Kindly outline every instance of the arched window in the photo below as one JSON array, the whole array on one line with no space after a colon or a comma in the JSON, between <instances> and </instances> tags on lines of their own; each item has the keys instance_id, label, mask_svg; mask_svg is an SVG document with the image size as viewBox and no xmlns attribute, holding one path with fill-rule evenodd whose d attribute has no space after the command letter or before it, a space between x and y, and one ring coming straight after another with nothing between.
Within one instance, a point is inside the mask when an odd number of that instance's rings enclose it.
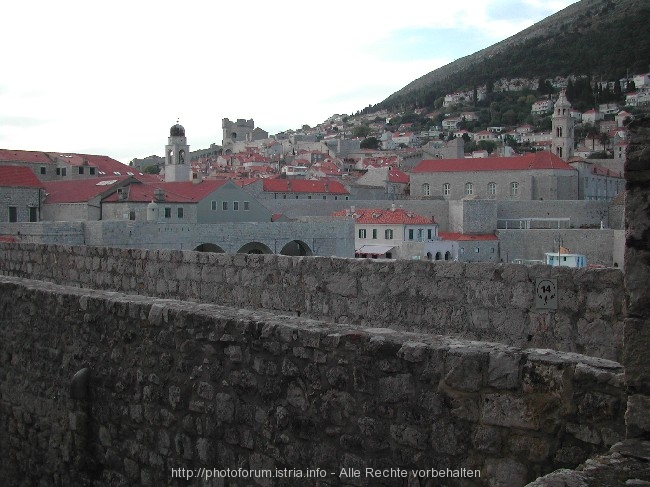
<instances>
[{"instance_id":1,"label":"arched window","mask_svg":"<svg viewBox=\"0 0 650 487\"><path fill-rule=\"evenodd\" d=\"M443 186L443 195L445 196L449 196L450 194L450 184L448 183L444 183Z\"/></svg>"},{"instance_id":2,"label":"arched window","mask_svg":"<svg viewBox=\"0 0 650 487\"><path fill-rule=\"evenodd\" d=\"M437 260L441 260L442 257L440 252L436 252L435 257L436 262Z\"/></svg>"},{"instance_id":3,"label":"arched window","mask_svg":"<svg viewBox=\"0 0 650 487\"><path fill-rule=\"evenodd\" d=\"M518 182L511 182L510 185L510 196L513 197L517 197L519 193L519 186Z\"/></svg>"},{"instance_id":4,"label":"arched window","mask_svg":"<svg viewBox=\"0 0 650 487\"><path fill-rule=\"evenodd\" d=\"M487 192L488 196L493 197L497 196L496 195L497 186L496 183L492 182L490 182L489 184L488 182Z\"/></svg>"},{"instance_id":5,"label":"arched window","mask_svg":"<svg viewBox=\"0 0 650 487\"><path fill-rule=\"evenodd\" d=\"M468 183L465 184L465 195L472 195L473 193L473 184L468 182Z\"/></svg>"},{"instance_id":6,"label":"arched window","mask_svg":"<svg viewBox=\"0 0 650 487\"><path fill-rule=\"evenodd\" d=\"M451 259L451 253L448 251L446 251L445 254L445 259L443 260L447 261Z\"/></svg>"},{"instance_id":7,"label":"arched window","mask_svg":"<svg viewBox=\"0 0 650 487\"><path fill-rule=\"evenodd\" d=\"M430 196L430 187L429 183L424 183L422 186L422 192L423 196Z\"/></svg>"}]
</instances>

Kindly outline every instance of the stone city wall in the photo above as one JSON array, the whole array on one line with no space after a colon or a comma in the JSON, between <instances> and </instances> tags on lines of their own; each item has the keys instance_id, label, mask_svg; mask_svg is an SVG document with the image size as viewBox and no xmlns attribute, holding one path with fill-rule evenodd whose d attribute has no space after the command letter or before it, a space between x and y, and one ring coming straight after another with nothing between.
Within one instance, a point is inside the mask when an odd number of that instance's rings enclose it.
<instances>
[{"instance_id":1,"label":"stone city wall","mask_svg":"<svg viewBox=\"0 0 650 487\"><path fill-rule=\"evenodd\" d=\"M470 339L501 342L509 345L570 351L615 360L620 360L623 329L623 274L617 269L581 270L509 264L373 260L320 257L290 257L278 255L219 254L184 251L126 249L80 246L50 246L10 243L0 245L0 273L76 286L176 299L193 300L242 308L263 309L341 323L445 335ZM537 278L557 279L557 310L540 309L536 297Z\"/></svg>"},{"instance_id":2,"label":"stone city wall","mask_svg":"<svg viewBox=\"0 0 650 487\"><path fill-rule=\"evenodd\" d=\"M420 485L439 485L441 475L462 475L466 478L444 478L445 486L520 486L560 467L572 467L623 438L625 397L622 366L612 361L547 350L525 350L500 344L475 342L375 328L367 329L249 310L69 287L11 277L0 277L0 477L8 485L119 485L404 486L406 481L398 472L420 471ZM240 467L248 477L202 480L177 478L191 471L195 477ZM366 469L378 469L389 477L375 478ZM107 258L125 270L115 257ZM66 265L73 262L59 253Z\"/></svg>"}]
</instances>

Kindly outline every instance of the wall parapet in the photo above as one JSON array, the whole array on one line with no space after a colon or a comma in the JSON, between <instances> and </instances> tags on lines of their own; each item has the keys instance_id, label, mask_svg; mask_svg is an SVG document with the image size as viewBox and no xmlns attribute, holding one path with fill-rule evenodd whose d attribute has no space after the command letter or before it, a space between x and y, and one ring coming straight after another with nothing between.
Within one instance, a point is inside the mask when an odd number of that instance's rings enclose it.
<instances>
[{"instance_id":1,"label":"wall parapet","mask_svg":"<svg viewBox=\"0 0 650 487\"><path fill-rule=\"evenodd\" d=\"M620 361L623 330L623 274L617 269L576 269L508 264L374 260L322 257L290 257L278 255L217 254L175 250L149 250L99 247L0 243L0 274L36 279L82 287L274 311L342 323L444 335L486 341L494 341L520 347L550 348ZM537 278L557 278L558 310L536 309L535 290Z\"/></svg>"},{"instance_id":2,"label":"wall parapet","mask_svg":"<svg viewBox=\"0 0 650 487\"><path fill-rule=\"evenodd\" d=\"M606 450L623 437L625 397L621 364L603 359L550 350L530 349L378 328L362 328L252 310L71 287L5 276L0 278L0 448L3 453L0 476L18 483L117 485L165 485L173 483L171 469L228 468L301 470L321 468L329 472L324 485L396 485L396 479L369 479L364 468L479 470L481 478L449 479L449 485L520 485L561 467L574 467L592 454ZM71 379L83 368L90 371L85 392L70 394ZM338 478L342 469L361 469L361 479ZM286 485L267 479L255 479L256 485ZM316 485L316 481L302 479L299 485Z\"/></svg>"}]
</instances>

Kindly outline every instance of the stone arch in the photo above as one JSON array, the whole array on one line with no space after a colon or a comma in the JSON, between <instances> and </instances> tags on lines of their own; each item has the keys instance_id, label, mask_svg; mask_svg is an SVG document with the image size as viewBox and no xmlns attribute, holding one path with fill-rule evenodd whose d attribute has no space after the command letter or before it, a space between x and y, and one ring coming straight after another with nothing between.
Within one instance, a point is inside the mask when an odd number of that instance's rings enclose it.
<instances>
[{"instance_id":1,"label":"stone arch","mask_svg":"<svg viewBox=\"0 0 650 487\"><path fill-rule=\"evenodd\" d=\"M442 257L441 252L436 252L435 256L435 260L438 261L438 260L442 260Z\"/></svg>"},{"instance_id":2,"label":"stone arch","mask_svg":"<svg viewBox=\"0 0 650 487\"><path fill-rule=\"evenodd\" d=\"M269 247L262 243L258 242L249 242L240 248L236 253L253 254L271 254L273 253Z\"/></svg>"},{"instance_id":3,"label":"stone arch","mask_svg":"<svg viewBox=\"0 0 650 487\"><path fill-rule=\"evenodd\" d=\"M427 252L426 256L428 260L432 260L432 254L431 252Z\"/></svg>"},{"instance_id":4,"label":"stone arch","mask_svg":"<svg viewBox=\"0 0 650 487\"><path fill-rule=\"evenodd\" d=\"M304 242L300 240L293 240L284 245L280 253L281 255L294 256L309 256L313 255L313 253L309 246Z\"/></svg>"},{"instance_id":5,"label":"stone arch","mask_svg":"<svg viewBox=\"0 0 650 487\"><path fill-rule=\"evenodd\" d=\"M225 253L225 250L219 246L215 244L211 243L205 243L198 245L194 250L194 251L203 252L224 253Z\"/></svg>"},{"instance_id":6,"label":"stone arch","mask_svg":"<svg viewBox=\"0 0 650 487\"><path fill-rule=\"evenodd\" d=\"M448 251L445 252L444 260L446 261L451 260L451 253Z\"/></svg>"}]
</instances>

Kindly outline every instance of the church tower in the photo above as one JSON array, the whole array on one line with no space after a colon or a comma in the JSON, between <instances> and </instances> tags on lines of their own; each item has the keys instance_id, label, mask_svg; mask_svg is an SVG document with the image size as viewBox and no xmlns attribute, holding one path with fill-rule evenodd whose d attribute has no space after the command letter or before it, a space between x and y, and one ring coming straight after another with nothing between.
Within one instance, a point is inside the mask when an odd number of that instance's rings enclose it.
<instances>
[{"instance_id":1,"label":"church tower","mask_svg":"<svg viewBox=\"0 0 650 487\"><path fill-rule=\"evenodd\" d=\"M554 109L552 119L552 152L565 161L573 156L574 142L574 122L570 112L571 106L563 90L554 105Z\"/></svg>"},{"instance_id":2,"label":"church tower","mask_svg":"<svg viewBox=\"0 0 650 487\"><path fill-rule=\"evenodd\" d=\"M168 143L165 147L165 182L190 181L190 174L189 147L185 135L185 130L183 126L177 123L170 128L170 135L168 139Z\"/></svg>"}]
</instances>

